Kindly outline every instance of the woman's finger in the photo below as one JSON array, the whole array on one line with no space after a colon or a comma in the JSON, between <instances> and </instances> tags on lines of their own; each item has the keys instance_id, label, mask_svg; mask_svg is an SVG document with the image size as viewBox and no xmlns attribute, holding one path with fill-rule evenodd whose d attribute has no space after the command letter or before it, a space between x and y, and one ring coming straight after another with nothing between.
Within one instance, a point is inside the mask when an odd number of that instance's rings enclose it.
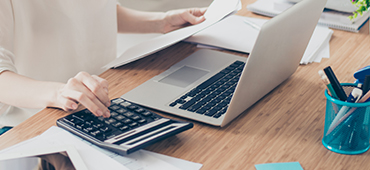
<instances>
[{"instance_id":1,"label":"woman's finger","mask_svg":"<svg viewBox=\"0 0 370 170\"><path fill-rule=\"evenodd\" d=\"M91 99L85 94L79 91L71 90L67 90L62 93L62 96L70 100L74 101L78 101L94 114L94 115L99 116L109 117L110 115L110 113L107 107L106 107L102 104L99 102L93 101L98 99Z\"/></svg>"},{"instance_id":2,"label":"woman's finger","mask_svg":"<svg viewBox=\"0 0 370 170\"><path fill-rule=\"evenodd\" d=\"M181 14L181 17L187 22L193 25L198 24L204 21L205 19L203 15L197 16L193 14L195 12L191 9L187 10Z\"/></svg>"},{"instance_id":3,"label":"woman's finger","mask_svg":"<svg viewBox=\"0 0 370 170\"><path fill-rule=\"evenodd\" d=\"M92 75L91 77L93 78L100 83L100 84L106 93L108 94L108 88L109 84L108 81L96 75Z\"/></svg>"},{"instance_id":4,"label":"woman's finger","mask_svg":"<svg viewBox=\"0 0 370 170\"><path fill-rule=\"evenodd\" d=\"M62 109L68 112L76 110L78 107L78 103L77 105L76 101L72 100L62 96L59 100L60 103L62 107Z\"/></svg>"},{"instance_id":5,"label":"woman's finger","mask_svg":"<svg viewBox=\"0 0 370 170\"><path fill-rule=\"evenodd\" d=\"M79 72L81 73L77 74L76 79L80 81L83 85L87 87L87 89L93 93L101 103L108 107L110 104L110 102L107 91L108 91L108 82L104 81L105 80L100 78L100 79L95 76L94 77L85 72Z\"/></svg>"},{"instance_id":6,"label":"woman's finger","mask_svg":"<svg viewBox=\"0 0 370 170\"><path fill-rule=\"evenodd\" d=\"M191 13L195 16L199 17L204 15L207 10L207 8L193 8L191 11Z\"/></svg>"}]
</instances>

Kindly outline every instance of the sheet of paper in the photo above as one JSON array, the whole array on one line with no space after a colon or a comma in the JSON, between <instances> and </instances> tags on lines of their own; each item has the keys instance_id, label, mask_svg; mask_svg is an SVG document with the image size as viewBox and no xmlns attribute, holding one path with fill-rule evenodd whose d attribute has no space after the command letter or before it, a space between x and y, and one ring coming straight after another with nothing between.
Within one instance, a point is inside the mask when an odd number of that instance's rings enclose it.
<instances>
[{"instance_id":1,"label":"sheet of paper","mask_svg":"<svg viewBox=\"0 0 370 170\"><path fill-rule=\"evenodd\" d=\"M163 34L157 33L139 34L126 33L124 34L119 33L121 34L117 34L117 58L121 56L126 50L148 40L161 36Z\"/></svg>"},{"instance_id":2,"label":"sheet of paper","mask_svg":"<svg viewBox=\"0 0 370 170\"><path fill-rule=\"evenodd\" d=\"M258 35L259 31L260 30L254 27L261 27L267 20L241 16L233 15L194 35L184 40L184 41L214 47L242 52L246 53L250 53L253 47ZM313 62L317 57L319 53L323 48L324 42L328 42L331 38L333 31L326 27L321 26L317 26L313 34L305 52L300 63L303 64L307 64ZM252 26L251 24L256 25Z\"/></svg>"},{"instance_id":3,"label":"sheet of paper","mask_svg":"<svg viewBox=\"0 0 370 170\"><path fill-rule=\"evenodd\" d=\"M241 9L241 4L240 0L214 0L206 12L205 15L206 20L201 23L196 25L190 26L177 30L171 32L138 44L126 50L120 57L106 65L105 68L117 67L139 59L156 52L163 49L184 39L210 26L224 18L240 9Z\"/></svg>"},{"instance_id":4,"label":"sheet of paper","mask_svg":"<svg viewBox=\"0 0 370 170\"><path fill-rule=\"evenodd\" d=\"M213 46L200 44L197 44L197 48L209 49L214 50L225 50L222 48Z\"/></svg>"},{"instance_id":5,"label":"sheet of paper","mask_svg":"<svg viewBox=\"0 0 370 170\"><path fill-rule=\"evenodd\" d=\"M313 62L317 62L317 63L321 62L322 58L329 58L330 54L330 51L329 42L325 42L324 45L323 49L321 50L317 56L313 61Z\"/></svg>"},{"instance_id":6,"label":"sheet of paper","mask_svg":"<svg viewBox=\"0 0 370 170\"><path fill-rule=\"evenodd\" d=\"M303 57L301 61L301 64L306 64L311 63L320 57L319 53L323 50L325 46L330 40L333 33L333 31L327 27L319 26L317 26L314 31L309 43L307 47Z\"/></svg>"},{"instance_id":7,"label":"sheet of paper","mask_svg":"<svg viewBox=\"0 0 370 170\"><path fill-rule=\"evenodd\" d=\"M40 156L57 159L63 162L66 160L53 154L59 153L67 157L71 162L72 166L77 170L88 170L85 163L76 149L73 145L61 145L59 146L52 147L36 148L27 148L22 150L18 152L14 152L6 154L0 154L0 169L14 170L23 169L31 170L32 169L36 169L38 166ZM30 168L34 166L36 168Z\"/></svg>"},{"instance_id":8,"label":"sheet of paper","mask_svg":"<svg viewBox=\"0 0 370 170\"><path fill-rule=\"evenodd\" d=\"M107 150L98 147L82 139L77 137L70 133L58 127L53 126L42 134L41 135L8 148L0 151L0 153L7 153L20 151L30 147L35 148L40 148L56 146L63 145L72 145L76 147L78 151L88 168L93 170L108 169L113 170L117 169L122 170L192 170L198 170L201 168L202 164L195 163L175 158L170 157L159 154L153 153L148 151L140 150L132 154L126 156L122 156ZM189 168L185 169L178 166L182 165Z\"/></svg>"},{"instance_id":9,"label":"sheet of paper","mask_svg":"<svg viewBox=\"0 0 370 170\"><path fill-rule=\"evenodd\" d=\"M303 170L303 169L299 163L300 162L289 162L285 163L275 163L259 164L255 165L255 168L258 170Z\"/></svg>"},{"instance_id":10,"label":"sheet of paper","mask_svg":"<svg viewBox=\"0 0 370 170\"><path fill-rule=\"evenodd\" d=\"M107 169L118 170L129 170L129 169L90 146L84 142L75 137L71 134L57 127L53 126L53 127L49 129L41 135L30 140L16 145L0 152L2 153L10 153L24 150L28 148L41 148L57 146L62 145L71 145L75 146L81 157L85 163L88 169L95 170Z\"/></svg>"},{"instance_id":11,"label":"sheet of paper","mask_svg":"<svg viewBox=\"0 0 370 170\"><path fill-rule=\"evenodd\" d=\"M131 170L182 170L174 166L169 163L155 157L142 151L143 150L139 150L129 155L123 157L119 155L116 155L113 157L112 158L120 162L120 160L127 159L131 161L130 163L126 163L125 166ZM128 160L123 160L126 161Z\"/></svg>"},{"instance_id":12,"label":"sheet of paper","mask_svg":"<svg viewBox=\"0 0 370 170\"><path fill-rule=\"evenodd\" d=\"M219 47L226 49L249 53L252 49L257 38L259 31L247 24L244 20L247 20L254 23L259 26L262 26L267 20L241 16L233 15L229 17L198 33L184 40L184 41L189 42L212 46Z\"/></svg>"},{"instance_id":13,"label":"sheet of paper","mask_svg":"<svg viewBox=\"0 0 370 170\"><path fill-rule=\"evenodd\" d=\"M182 170L200 170L203 165L199 163L196 163L180 159L172 157L165 155L160 154L153 152L148 152L150 151L141 150L147 154L151 155L162 160L167 162L176 167Z\"/></svg>"}]
</instances>

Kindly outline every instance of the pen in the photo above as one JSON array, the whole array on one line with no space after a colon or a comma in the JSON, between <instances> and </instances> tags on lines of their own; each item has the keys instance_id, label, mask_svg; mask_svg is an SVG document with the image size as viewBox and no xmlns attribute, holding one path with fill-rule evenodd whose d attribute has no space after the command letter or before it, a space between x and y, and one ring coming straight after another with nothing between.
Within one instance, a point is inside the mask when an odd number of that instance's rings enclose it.
<instances>
[{"instance_id":1,"label":"pen","mask_svg":"<svg viewBox=\"0 0 370 170\"><path fill-rule=\"evenodd\" d=\"M347 119L345 120L341 126L338 126L335 128L330 132L330 137L329 135L325 135L325 136L327 143L330 143L341 135L343 135L343 132L347 127L348 129L348 125L352 122L352 119L353 115L352 115ZM339 143L339 145L342 145L342 143ZM342 141L344 140L339 140Z\"/></svg>"},{"instance_id":2,"label":"pen","mask_svg":"<svg viewBox=\"0 0 370 170\"><path fill-rule=\"evenodd\" d=\"M348 147L352 149L355 149L358 145L361 139L360 134L361 136L361 131L362 121L364 120L364 116L363 114L358 116L352 120L351 126L349 132L350 132L348 138Z\"/></svg>"},{"instance_id":3,"label":"pen","mask_svg":"<svg viewBox=\"0 0 370 170\"><path fill-rule=\"evenodd\" d=\"M369 91L370 87L370 75L366 75L362 86L363 93L367 93Z\"/></svg>"},{"instance_id":4,"label":"pen","mask_svg":"<svg viewBox=\"0 0 370 170\"><path fill-rule=\"evenodd\" d=\"M352 108L342 117L332 126L334 127L329 128L326 135L330 134L336 127L350 116L357 108L353 107L355 108ZM363 95L361 99L357 102L359 103L362 103L367 101L370 97L370 91L369 91L364 95Z\"/></svg>"},{"instance_id":5,"label":"pen","mask_svg":"<svg viewBox=\"0 0 370 170\"><path fill-rule=\"evenodd\" d=\"M327 77L323 71L321 70L318 71L318 72L323 82L326 86L328 91L328 94L332 96L334 98L338 99L338 98L333 89L328 79L327 78ZM335 103L331 102L333 109L335 114L337 114L339 109L338 110L338 106Z\"/></svg>"},{"instance_id":6,"label":"pen","mask_svg":"<svg viewBox=\"0 0 370 170\"><path fill-rule=\"evenodd\" d=\"M345 116L345 114L348 110L351 107L345 106L343 106L335 117L330 126L329 125L329 129L326 135L330 134L333 129L337 126L338 126L339 123L338 123L341 118ZM347 102L355 103L359 101L361 97L362 93L362 90L358 88L354 88L346 101Z\"/></svg>"},{"instance_id":7,"label":"pen","mask_svg":"<svg viewBox=\"0 0 370 170\"><path fill-rule=\"evenodd\" d=\"M350 115L341 125L337 127L331 132L330 136L327 135L326 138L327 143L331 143L332 142L339 137L340 138L339 141L336 141L337 143L340 147L344 147L345 145L354 146L355 142L354 141L355 138L353 138L355 134L354 132L353 134L354 128L355 125L356 127L357 123L358 115Z\"/></svg>"},{"instance_id":8,"label":"pen","mask_svg":"<svg viewBox=\"0 0 370 170\"><path fill-rule=\"evenodd\" d=\"M329 66L325 68L324 67L324 71L328 78L335 92L335 93L340 100L344 101L348 98L347 97L342 87L339 82L330 66Z\"/></svg>"},{"instance_id":9,"label":"pen","mask_svg":"<svg viewBox=\"0 0 370 170\"><path fill-rule=\"evenodd\" d=\"M350 124L349 126L348 126L346 131L343 131L344 134L343 135L344 139L341 140L345 141L347 138L347 142L344 143L345 146L348 142L348 147L353 149L358 145L359 133L360 135L359 131L361 131L360 125L358 121L360 121L362 122L364 118L363 117L364 114L361 114L357 115L356 113L355 119L354 117ZM352 92L347 99L347 102L355 102L357 103L361 97L362 93L362 90L357 88L356 88L353 90L358 89L358 91L359 95L355 96L354 96ZM346 119L349 120L351 119Z\"/></svg>"},{"instance_id":10,"label":"pen","mask_svg":"<svg viewBox=\"0 0 370 170\"><path fill-rule=\"evenodd\" d=\"M337 95L336 95L334 90L327 77L324 72L325 71L319 70L318 72L322 80L326 86L331 96L338 99Z\"/></svg>"},{"instance_id":11,"label":"pen","mask_svg":"<svg viewBox=\"0 0 370 170\"><path fill-rule=\"evenodd\" d=\"M246 19L242 20L247 24L251 26L253 28L257 30L260 30L260 26L259 26L253 22Z\"/></svg>"}]
</instances>

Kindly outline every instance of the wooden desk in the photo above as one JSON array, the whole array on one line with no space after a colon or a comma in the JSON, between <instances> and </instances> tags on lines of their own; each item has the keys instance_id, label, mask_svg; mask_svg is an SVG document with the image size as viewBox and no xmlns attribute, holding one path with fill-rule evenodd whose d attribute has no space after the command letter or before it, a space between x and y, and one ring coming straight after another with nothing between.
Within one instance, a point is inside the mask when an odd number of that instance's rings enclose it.
<instances>
[{"instance_id":1,"label":"wooden desk","mask_svg":"<svg viewBox=\"0 0 370 170\"><path fill-rule=\"evenodd\" d=\"M287 80L253 106L238 117L227 126L223 128L215 127L187 120L194 123L194 128L190 130L159 142L147 148L149 150L171 156L203 164L203 170L226 169L255 169L253 165L263 163L299 161L305 170L320 169L324 170L333 169L366 169L370 167L370 152L353 156L337 154L327 150L321 143L323 133L325 108L324 86L319 77L317 71L329 65L333 68L340 82L354 82L353 74L357 69L370 64L370 40L368 24L366 24L359 33L353 33L335 30L330 43L330 59L324 59L319 63L314 63L300 66L294 74ZM156 75L164 71L177 62L189 55L196 50L196 46L181 42L143 59L116 69L111 69L105 72L101 76L110 82L110 97L115 98L120 96ZM69 114L55 109L45 109L0 137L0 150L40 134L54 124L57 119ZM243 0L243 9L237 14L241 15L265 18L248 12L244 7L255 0ZM166 114L160 114L168 117L182 119Z\"/></svg>"}]
</instances>

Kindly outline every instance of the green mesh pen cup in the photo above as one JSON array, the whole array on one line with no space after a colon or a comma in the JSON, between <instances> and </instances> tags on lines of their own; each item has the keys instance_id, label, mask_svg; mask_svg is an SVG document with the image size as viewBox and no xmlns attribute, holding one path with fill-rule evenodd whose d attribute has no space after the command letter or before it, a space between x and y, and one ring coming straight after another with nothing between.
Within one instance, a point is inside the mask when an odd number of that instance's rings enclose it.
<instances>
[{"instance_id":1,"label":"green mesh pen cup","mask_svg":"<svg viewBox=\"0 0 370 170\"><path fill-rule=\"evenodd\" d=\"M364 153L369 149L370 145L369 141L370 141L369 125L370 123L370 102L360 103L353 103L342 101L333 97L329 95L327 90L325 90L326 102L326 110L325 117L324 132L322 142L325 147L329 150L338 153L351 155ZM348 96L356 85L348 83L344 83L340 85L342 85L344 90Z\"/></svg>"}]
</instances>

